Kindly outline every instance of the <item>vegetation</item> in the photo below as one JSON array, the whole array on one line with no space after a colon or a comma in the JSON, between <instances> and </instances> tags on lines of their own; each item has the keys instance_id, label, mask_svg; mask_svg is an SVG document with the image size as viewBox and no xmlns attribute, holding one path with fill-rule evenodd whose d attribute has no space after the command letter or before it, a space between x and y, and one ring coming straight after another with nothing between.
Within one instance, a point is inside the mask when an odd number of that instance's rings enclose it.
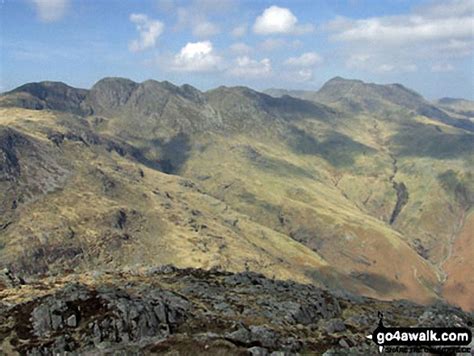
<instances>
[{"instance_id":1,"label":"vegetation","mask_svg":"<svg viewBox=\"0 0 474 356\"><path fill-rule=\"evenodd\" d=\"M204 93L192 87L154 81L138 83L118 78L105 78L88 91L66 87L65 105L58 105L57 95L64 92L63 84L34 84L0 96L0 133L9 139L10 145L0 144L0 226L7 226L0 231L0 265L19 272L38 273L120 266L149 265L171 263L181 267L220 268L232 271L251 270L284 279L329 286L383 299L406 298L426 303L440 297L451 260L465 256L463 248L452 243L464 234L464 221L473 201L474 136L464 122L400 85L381 86L336 78L318 92L304 93L304 99L287 96L276 98L245 88L220 88ZM472 282L459 275L456 282L468 289ZM22 99L26 96L42 104L34 109Z\"/></svg>"}]
</instances>

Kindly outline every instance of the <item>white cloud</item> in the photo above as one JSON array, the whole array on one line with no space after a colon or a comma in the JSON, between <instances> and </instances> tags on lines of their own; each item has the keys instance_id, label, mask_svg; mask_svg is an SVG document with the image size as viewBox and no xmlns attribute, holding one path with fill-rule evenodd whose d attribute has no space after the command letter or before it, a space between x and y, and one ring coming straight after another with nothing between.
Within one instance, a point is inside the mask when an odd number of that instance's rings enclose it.
<instances>
[{"instance_id":1,"label":"white cloud","mask_svg":"<svg viewBox=\"0 0 474 356\"><path fill-rule=\"evenodd\" d=\"M457 17L464 16L467 14L474 14L474 2L471 0L453 0L449 1L441 1L429 3L427 5L419 7L415 12L417 14L423 16L435 18L440 17L442 18L447 17Z\"/></svg>"},{"instance_id":2,"label":"white cloud","mask_svg":"<svg viewBox=\"0 0 474 356\"><path fill-rule=\"evenodd\" d=\"M196 22L193 27L192 29L192 33L194 36L203 38L204 37L210 37L215 35L219 33L220 31L219 27L216 25L208 21L203 21L201 22Z\"/></svg>"},{"instance_id":3,"label":"white cloud","mask_svg":"<svg viewBox=\"0 0 474 356\"><path fill-rule=\"evenodd\" d=\"M453 69L455 69L453 65L449 63L436 63L432 65L431 70L433 72L450 72L455 70Z\"/></svg>"},{"instance_id":4,"label":"white cloud","mask_svg":"<svg viewBox=\"0 0 474 356\"><path fill-rule=\"evenodd\" d=\"M186 8L178 8L178 22L176 26L176 29L190 28L193 36L200 38L208 37L216 35L220 32L220 28L215 24L207 20L205 16L204 16L199 13L193 13L192 9Z\"/></svg>"},{"instance_id":5,"label":"white cloud","mask_svg":"<svg viewBox=\"0 0 474 356\"><path fill-rule=\"evenodd\" d=\"M341 54L347 56L346 65L350 68L382 73L391 72L411 72L416 71L418 67L430 67L433 61L443 63L449 60L472 56L474 52L474 0L452 0L432 2L405 15L374 17L363 19L352 19L339 17L327 24L325 28L331 34L330 39L343 45Z\"/></svg>"},{"instance_id":6,"label":"white cloud","mask_svg":"<svg viewBox=\"0 0 474 356\"><path fill-rule=\"evenodd\" d=\"M346 67L353 69L357 69L379 73L386 73L395 72L400 73L413 72L417 71L418 67L414 63L408 62L395 58L389 61L383 62L383 58L377 56L366 54L351 54L346 61Z\"/></svg>"},{"instance_id":7,"label":"white cloud","mask_svg":"<svg viewBox=\"0 0 474 356\"><path fill-rule=\"evenodd\" d=\"M37 15L41 21L46 22L53 22L59 20L64 16L69 5L69 0L31 0L36 7Z\"/></svg>"},{"instance_id":8,"label":"white cloud","mask_svg":"<svg viewBox=\"0 0 474 356\"><path fill-rule=\"evenodd\" d=\"M196 72L202 72L218 70L221 63L221 58L214 53L213 44L209 41L203 41L201 42L187 43L174 58L172 65L172 69L179 71Z\"/></svg>"},{"instance_id":9,"label":"white cloud","mask_svg":"<svg viewBox=\"0 0 474 356\"><path fill-rule=\"evenodd\" d=\"M473 25L474 17L452 18L440 18L434 19L417 16L398 17L372 18L352 21L348 19L347 23L341 23L346 27L333 36L334 39L344 41L360 41L387 44L404 44L423 41L430 41L443 40L447 38L461 38L473 36Z\"/></svg>"},{"instance_id":10,"label":"white cloud","mask_svg":"<svg viewBox=\"0 0 474 356\"><path fill-rule=\"evenodd\" d=\"M177 15L177 22L173 30L181 31L187 29L189 29L194 36L198 38L207 38L220 33L220 28L216 23L209 20L209 18L218 14L223 14L229 11L232 7L232 2L228 0L224 1L212 0L196 0L189 2L184 6L177 6L181 4L176 0L173 2L175 7L169 12Z\"/></svg>"},{"instance_id":11,"label":"white cloud","mask_svg":"<svg viewBox=\"0 0 474 356\"><path fill-rule=\"evenodd\" d=\"M314 27L309 24L303 25L299 25L296 17L289 9L276 6L272 6L264 10L265 11L259 16L258 16L254 24L253 29L255 33L263 35L274 34L301 34L313 31Z\"/></svg>"},{"instance_id":12,"label":"white cloud","mask_svg":"<svg viewBox=\"0 0 474 356\"><path fill-rule=\"evenodd\" d=\"M266 58L259 61L252 59L247 56L237 57L232 67L228 71L231 75L239 77L266 77L272 74L272 68L270 59Z\"/></svg>"},{"instance_id":13,"label":"white cloud","mask_svg":"<svg viewBox=\"0 0 474 356\"><path fill-rule=\"evenodd\" d=\"M450 58L459 58L468 56L474 54L474 36L471 38L461 39L451 39L447 41L442 41L432 44L431 45L431 51L437 54L441 54L445 57L447 56Z\"/></svg>"},{"instance_id":14,"label":"white cloud","mask_svg":"<svg viewBox=\"0 0 474 356\"><path fill-rule=\"evenodd\" d=\"M240 25L232 29L231 34L233 36L239 38L239 37L243 37L247 32L247 25L245 24L241 25Z\"/></svg>"},{"instance_id":15,"label":"white cloud","mask_svg":"<svg viewBox=\"0 0 474 356\"><path fill-rule=\"evenodd\" d=\"M366 54L351 54L347 60L346 59L346 63L347 67L352 68L358 69L363 68L368 64L371 57L370 55Z\"/></svg>"},{"instance_id":16,"label":"white cloud","mask_svg":"<svg viewBox=\"0 0 474 356\"><path fill-rule=\"evenodd\" d=\"M297 19L289 9L279 7L275 6L272 6L264 10L263 14L257 17L254 26L254 32L261 34L284 33L291 33L298 21Z\"/></svg>"},{"instance_id":17,"label":"white cloud","mask_svg":"<svg viewBox=\"0 0 474 356\"><path fill-rule=\"evenodd\" d=\"M129 49L134 52L140 51L154 47L158 38L162 33L164 29L164 25L161 21L150 19L147 15L141 14L130 14L130 21L136 25L136 28L139 33L139 39L134 40L129 43Z\"/></svg>"},{"instance_id":18,"label":"white cloud","mask_svg":"<svg viewBox=\"0 0 474 356\"><path fill-rule=\"evenodd\" d=\"M298 57L292 57L288 58L285 62L285 64L292 66L302 67L306 67L313 66L322 62L323 61L322 57L318 54L314 52L307 52Z\"/></svg>"},{"instance_id":19,"label":"white cloud","mask_svg":"<svg viewBox=\"0 0 474 356\"><path fill-rule=\"evenodd\" d=\"M242 42L238 42L233 44L229 47L232 52L236 54L247 54L251 52L252 51L252 47Z\"/></svg>"}]
</instances>

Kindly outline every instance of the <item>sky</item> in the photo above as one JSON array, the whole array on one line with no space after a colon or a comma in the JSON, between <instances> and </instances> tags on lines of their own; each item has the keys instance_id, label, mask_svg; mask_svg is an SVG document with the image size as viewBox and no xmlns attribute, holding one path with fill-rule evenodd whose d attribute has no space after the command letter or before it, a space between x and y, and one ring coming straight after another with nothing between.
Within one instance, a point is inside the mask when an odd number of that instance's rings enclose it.
<instances>
[{"instance_id":1,"label":"sky","mask_svg":"<svg viewBox=\"0 0 474 356\"><path fill-rule=\"evenodd\" d=\"M274 88L317 90L326 81L335 76L380 83L400 83L419 92L430 100L447 96L474 99L474 0L293 0L289 1L243 0L0 0L0 91L7 91L27 82L47 80L61 81L76 87L89 88L101 78L111 76L125 77L140 82L148 79L167 80L179 85L188 83L204 91L219 86L245 85L258 90Z\"/></svg>"}]
</instances>

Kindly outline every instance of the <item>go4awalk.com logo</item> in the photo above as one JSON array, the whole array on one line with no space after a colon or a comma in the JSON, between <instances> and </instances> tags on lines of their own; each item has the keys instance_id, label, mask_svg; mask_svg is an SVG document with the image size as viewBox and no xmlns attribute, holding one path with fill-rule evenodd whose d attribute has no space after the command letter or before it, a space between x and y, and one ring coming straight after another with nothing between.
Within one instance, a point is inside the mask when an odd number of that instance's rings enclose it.
<instances>
[{"instance_id":1,"label":"go4awalk.com logo","mask_svg":"<svg viewBox=\"0 0 474 356\"><path fill-rule=\"evenodd\" d=\"M443 353L448 352L470 352L470 348L466 346L472 342L472 334L470 329L457 327L450 328L426 327L385 327L383 323L383 314L379 312L379 322L378 326L368 338L377 344L380 352L400 353L427 352Z\"/></svg>"}]
</instances>

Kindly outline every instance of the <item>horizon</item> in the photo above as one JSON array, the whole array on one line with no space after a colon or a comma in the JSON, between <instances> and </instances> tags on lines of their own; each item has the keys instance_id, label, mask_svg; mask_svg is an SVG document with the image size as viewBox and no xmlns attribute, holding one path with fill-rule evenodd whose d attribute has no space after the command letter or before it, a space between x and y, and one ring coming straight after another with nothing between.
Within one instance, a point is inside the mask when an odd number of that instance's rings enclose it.
<instances>
[{"instance_id":1,"label":"horizon","mask_svg":"<svg viewBox=\"0 0 474 356\"><path fill-rule=\"evenodd\" d=\"M146 0L135 2L105 1L89 2L69 0L16 1L6 0L0 6L2 21L1 33L0 92L6 92L26 83L44 81L60 81L77 88L89 88L103 77L124 77L140 83L150 78L160 81L166 80L178 85L188 84L205 91L221 86L245 86L260 91L272 88L291 90L316 90L333 77L353 78L369 83L386 84L399 83L431 100L447 97L474 100L474 80L472 71L474 63L474 2L467 0L435 1L377 1L371 0L319 1L317 5L308 1L280 1L194 0L190 1Z\"/></svg>"},{"instance_id":2,"label":"horizon","mask_svg":"<svg viewBox=\"0 0 474 356\"><path fill-rule=\"evenodd\" d=\"M221 85L205 89L200 88L188 83L177 84L165 79L158 79L150 78L140 81L136 81L125 77L115 76L113 77L105 77L97 79L90 87L76 87L66 82L62 81L42 80L34 82L27 82L9 90L0 92L1 95L17 89L28 84L37 84L49 82L50 83L60 83L76 89L89 90L96 84L102 80L107 79L121 79L130 80L138 84L141 84L148 81L155 81L161 83L166 82L178 87L182 87L188 85L204 93L210 91L220 88L220 87L233 88L243 87L268 95L265 91L270 90L299 91L317 92L327 83L335 79L341 79L347 81L360 81L365 84L386 85L401 85L407 89L413 90L402 83L386 83L366 82L360 79L354 78L347 78L339 76L335 76L329 79L319 87L312 89L289 88L275 87L269 87L261 90L245 85ZM470 100L461 97L441 97L440 99L447 99Z\"/></svg>"}]
</instances>

